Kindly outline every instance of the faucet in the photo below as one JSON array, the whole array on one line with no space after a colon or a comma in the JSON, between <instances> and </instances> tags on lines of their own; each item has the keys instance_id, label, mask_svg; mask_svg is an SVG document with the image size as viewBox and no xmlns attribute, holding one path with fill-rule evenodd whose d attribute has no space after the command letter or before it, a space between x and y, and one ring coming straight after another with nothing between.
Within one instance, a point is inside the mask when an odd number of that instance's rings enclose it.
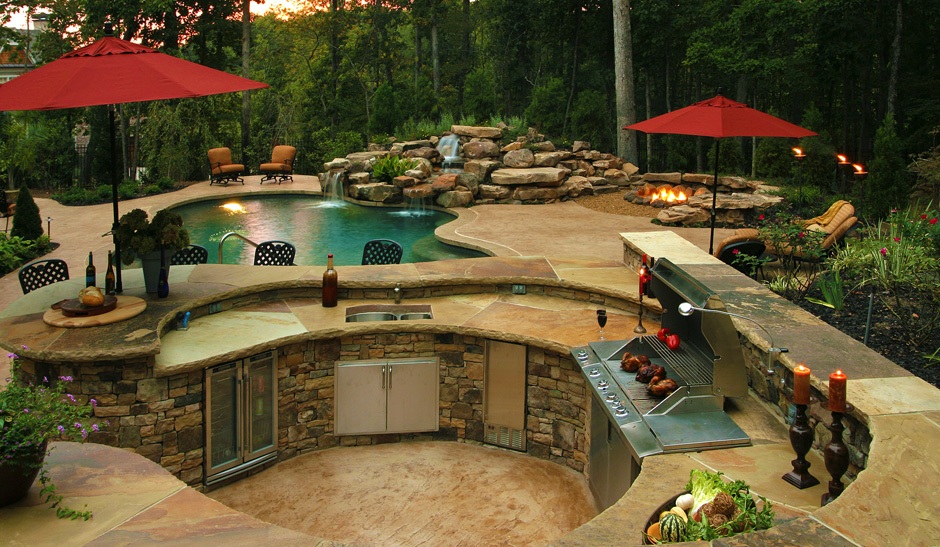
<instances>
[{"instance_id":1,"label":"faucet","mask_svg":"<svg viewBox=\"0 0 940 547\"><path fill-rule=\"evenodd\" d=\"M394 294L395 304L400 304L402 296L402 292L401 288L400 283L396 283L396 284L393 290Z\"/></svg>"}]
</instances>

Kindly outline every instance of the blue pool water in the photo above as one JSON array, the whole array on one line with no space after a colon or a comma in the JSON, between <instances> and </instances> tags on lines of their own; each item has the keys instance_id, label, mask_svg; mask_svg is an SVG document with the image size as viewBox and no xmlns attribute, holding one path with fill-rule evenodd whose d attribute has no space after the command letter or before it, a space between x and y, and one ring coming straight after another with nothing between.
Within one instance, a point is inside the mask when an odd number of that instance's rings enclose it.
<instances>
[{"instance_id":1,"label":"blue pool water","mask_svg":"<svg viewBox=\"0 0 940 547\"><path fill-rule=\"evenodd\" d=\"M324 200L318 197L301 195L271 195L267 196L236 196L219 200L203 201L182 205L173 209L183 217L185 227L189 230L192 243L208 248L210 263L218 263L218 244L224 234L233 231L257 243L272 240L282 240L292 243L297 249L295 263L299 265L326 264L327 253L333 253L336 265L361 265L363 245L371 239L393 239L403 246L403 263L487 256L482 253L441 243L434 238L434 229L452 220L453 216L439 211L360 206L350 203ZM230 237L225 241L222 262L228 264L253 264L254 248L238 238Z\"/></svg>"}]
</instances>

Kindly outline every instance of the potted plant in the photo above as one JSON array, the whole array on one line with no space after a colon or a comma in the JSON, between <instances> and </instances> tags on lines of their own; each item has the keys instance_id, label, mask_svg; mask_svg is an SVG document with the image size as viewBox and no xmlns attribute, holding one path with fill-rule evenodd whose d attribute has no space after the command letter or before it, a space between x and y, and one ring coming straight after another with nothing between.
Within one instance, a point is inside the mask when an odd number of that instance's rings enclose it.
<instances>
[{"instance_id":1,"label":"potted plant","mask_svg":"<svg viewBox=\"0 0 940 547\"><path fill-rule=\"evenodd\" d=\"M53 483L44 467L48 442L58 440L84 441L90 432L99 430L98 424L89 424L87 420L95 403L93 399L87 405L78 403L75 397L66 391L66 382L72 381L72 377L64 376L50 382L44 378L42 383L29 383L20 370L19 358L12 353L11 377L0 388L0 483L3 487L0 491L0 507L13 503L25 497L38 474L41 487L40 497L54 509L60 518L89 519L92 512L72 510L61 505L62 496L57 494Z\"/></svg>"},{"instance_id":2,"label":"potted plant","mask_svg":"<svg viewBox=\"0 0 940 547\"><path fill-rule=\"evenodd\" d=\"M152 293L157 292L157 278L161 265L161 260L168 261L175 251L188 246L190 242L188 231L183 226L183 220L179 214L165 209L157 212L152 220L148 220L148 214L141 209L133 209L120 218L116 234L116 241L120 247L122 263L130 265L138 258L141 258L147 292ZM169 268L168 262L164 267Z\"/></svg>"}]
</instances>

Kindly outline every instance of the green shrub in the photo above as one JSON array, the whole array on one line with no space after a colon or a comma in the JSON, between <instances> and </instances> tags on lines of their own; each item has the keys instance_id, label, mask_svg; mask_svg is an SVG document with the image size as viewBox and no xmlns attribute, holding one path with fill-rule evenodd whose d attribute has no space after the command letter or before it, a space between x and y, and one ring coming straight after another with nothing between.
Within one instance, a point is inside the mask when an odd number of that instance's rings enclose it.
<instances>
[{"instance_id":1,"label":"green shrub","mask_svg":"<svg viewBox=\"0 0 940 547\"><path fill-rule=\"evenodd\" d=\"M383 182L391 182L395 177L404 175L406 171L417 166L418 161L410 159L403 159L398 156L386 156L377 160L373 166L373 178Z\"/></svg>"},{"instance_id":2,"label":"green shrub","mask_svg":"<svg viewBox=\"0 0 940 547\"><path fill-rule=\"evenodd\" d=\"M866 217L876 219L886 217L893 207L903 207L907 205L907 199L911 189L911 181L904 159L901 142L897 135L893 116L889 115L875 134L874 156L869 166L869 175L860 187L864 191L861 205Z\"/></svg>"},{"instance_id":3,"label":"green shrub","mask_svg":"<svg viewBox=\"0 0 940 547\"><path fill-rule=\"evenodd\" d=\"M567 95L564 83L560 78L550 78L545 84L535 87L532 92L530 102L525 111L525 118L541 132L548 134L561 134L564 128L564 118L567 101Z\"/></svg>"},{"instance_id":4,"label":"green shrub","mask_svg":"<svg viewBox=\"0 0 940 547\"><path fill-rule=\"evenodd\" d=\"M465 80L464 101L464 108L466 113L482 119L486 118L489 114L498 110L497 105L498 101L495 81L492 69L488 65L484 67L479 67L468 73Z\"/></svg>"},{"instance_id":5,"label":"green shrub","mask_svg":"<svg viewBox=\"0 0 940 547\"><path fill-rule=\"evenodd\" d=\"M16 270L23 265L52 250L52 246L48 236L44 235L40 236L37 240L30 240L24 239L18 236L9 236L4 233L0 233L0 275L5 275Z\"/></svg>"},{"instance_id":6,"label":"green shrub","mask_svg":"<svg viewBox=\"0 0 940 547\"><path fill-rule=\"evenodd\" d=\"M798 184L797 177L799 175L792 150L793 146L790 139L776 138L761 138L758 143L756 151L756 171L758 177L788 178L792 180L794 184Z\"/></svg>"},{"instance_id":7,"label":"green shrub","mask_svg":"<svg viewBox=\"0 0 940 547\"><path fill-rule=\"evenodd\" d=\"M33 199L28 187L24 186L19 189L16 204L16 209L11 230L10 235L15 237L17 236L27 240L36 240L43 235L42 221L38 207Z\"/></svg>"},{"instance_id":8,"label":"green shrub","mask_svg":"<svg viewBox=\"0 0 940 547\"><path fill-rule=\"evenodd\" d=\"M371 133L392 133L399 122L400 116L399 108L397 106L394 91L391 85L386 82L377 87L373 100L373 105L369 127Z\"/></svg>"}]
</instances>

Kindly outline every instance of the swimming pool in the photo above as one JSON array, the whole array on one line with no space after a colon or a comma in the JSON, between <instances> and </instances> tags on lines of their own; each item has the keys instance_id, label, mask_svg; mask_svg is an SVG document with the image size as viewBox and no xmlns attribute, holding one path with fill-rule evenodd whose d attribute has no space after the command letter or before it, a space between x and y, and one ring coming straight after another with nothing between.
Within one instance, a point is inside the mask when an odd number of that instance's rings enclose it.
<instances>
[{"instance_id":1,"label":"swimming pool","mask_svg":"<svg viewBox=\"0 0 940 547\"><path fill-rule=\"evenodd\" d=\"M415 210L400 208L368 207L346 202L328 201L312 195L235 196L222 199L195 202L172 208L183 217L185 227L189 230L192 243L204 246L209 250L209 263L218 263L218 244L224 234L233 231L257 243L272 240L282 240L292 243L297 249L295 263L301 265L326 264L327 253L333 253L336 265L361 265L363 245L371 239L392 239L401 244L404 250L401 262L405 263L488 256L480 252L444 244L434 238L434 229L454 219L452 215L434 210ZM254 248L238 238L230 237L224 243L223 264L249 264L253 262Z\"/></svg>"}]
</instances>

